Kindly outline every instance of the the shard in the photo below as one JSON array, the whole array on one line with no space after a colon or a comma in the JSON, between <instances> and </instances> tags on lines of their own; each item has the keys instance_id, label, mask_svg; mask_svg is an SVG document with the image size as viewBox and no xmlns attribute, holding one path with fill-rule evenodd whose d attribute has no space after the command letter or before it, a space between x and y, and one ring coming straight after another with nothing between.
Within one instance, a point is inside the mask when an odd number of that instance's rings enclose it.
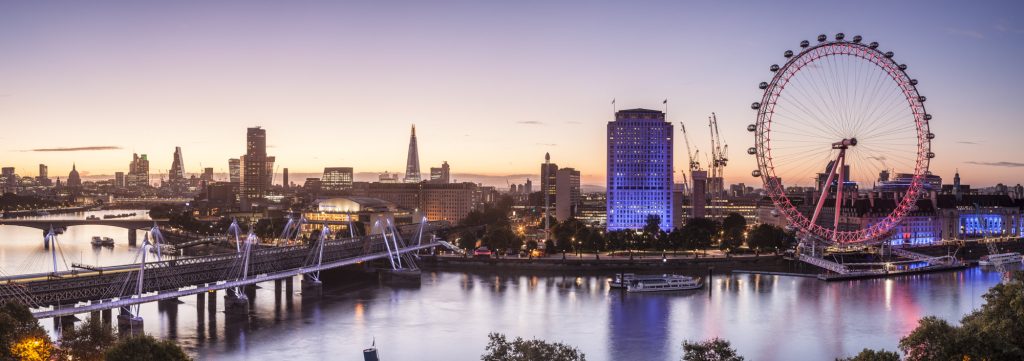
<instances>
[{"instance_id":1,"label":"the shard","mask_svg":"<svg viewBox=\"0 0 1024 361\"><path fill-rule=\"evenodd\" d=\"M421 180L420 164L418 154L418 149L415 130L415 125L413 125L411 131L405 176L402 182L409 183L419 183Z\"/></svg>"}]
</instances>

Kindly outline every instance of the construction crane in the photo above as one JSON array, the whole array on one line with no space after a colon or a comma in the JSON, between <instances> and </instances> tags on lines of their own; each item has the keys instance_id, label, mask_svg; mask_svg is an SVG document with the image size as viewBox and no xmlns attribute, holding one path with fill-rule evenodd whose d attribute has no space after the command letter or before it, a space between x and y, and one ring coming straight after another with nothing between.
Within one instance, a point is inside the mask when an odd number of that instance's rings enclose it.
<instances>
[{"instance_id":1,"label":"construction crane","mask_svg":"<svg viewBox=\"0 0 1024 361\"><path fill-rule=\"evenodd\" d=\"M712 155L710 161L709 167L711 171L711 178L717 183L715 187L709 187L714 191L721 191L724 186L724 169L728 162L728 146L722 142L718 129L717 118L714 112L709 119L709 129L711 137L711 143Z\"/></svg>"},{"instance_id":2,"label":"construction crane","mask_svg":"<svg viewBox=\"0 0 1024 361\"><path fill-rule=\"evenodd\" d=\"M699 150L691 151L691 147L684 123L680 121L681 128L684 138L684 142L685 142L689 160L689 171L697 171L702 170L699 161Z\"/></svg>"}]
</instances>

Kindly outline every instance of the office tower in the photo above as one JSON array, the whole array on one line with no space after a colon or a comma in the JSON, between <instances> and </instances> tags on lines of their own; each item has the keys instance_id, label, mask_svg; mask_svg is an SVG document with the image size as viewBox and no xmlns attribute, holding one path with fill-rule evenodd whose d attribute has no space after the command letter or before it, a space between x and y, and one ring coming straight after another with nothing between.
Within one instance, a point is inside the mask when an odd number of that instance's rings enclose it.
<instances>
[{"instance_id":1,"label":"office tower","mask_svg":"<svg viewBox=\"0 0 1024 361\"><path fill-rule=\"evenodd\" d=\"M168 176L169 180L174 181L179 181L185 179L185 175L182 155L180 147L175 147L175 151L173 155L173 159L172 164L170 168Z\"/></svg>"},{"instance_id":2,"label":"office tower","mask_svg":"<svg viewBox=\"0 0 1024 361\"><path fill-rule=\"evenodd\" d=\"M541 191L545 196L546 202L556 202L556 194L557 174L558 168L557 164L549 162L549 154L546 153L545 162L541 164Z\"/></svg>"},{"instance_id":3,"label":"office tower","mask_svg":"<svg viewBox=\"0 0 1024 361\"><path fill-rule=\"evenodd\" d=\"M236 183L241 183L241 160L238 158L230 158L229 161L229 182Z\"/></svg>"},{"instance_id":4,"label":"office tower","mask_svg":"<svg viewBox=\"0 0 1024 361\"><path fill-rule=\"evenodd\" d=\"M664 230L670 229L673 218L672 200L673 172L673 125L665 120L665 112L645 109L632 109L615 112L615 120L607 124L607 230L641 229L645 226L647 218L652 215L660 218L660 227Z\"/></svg>"},{"instance_id":5,"label":"office tower","mask_svg":"<svg viewBox=\"0 0 1024 361\"><path fill-rule=\"evenodd\" d=\"M283 171L283 186L286 190L289 186L289 172L288 168L284 168Z\"/></svg>"},{"instance_id":6,"label":"office tower","mask_svg":"<svg viewBox=\"0 0 1024 361\"><path fill-rule=\"evenodd\" d=\"M351 190L353 186L354 172L352 167L328 167L324 169L321 179L321 189L324 194L332 194L336 195Z\"/></svg>"},{"instance_id":7,"label":"office tower","mask_svg":"<svg viewBox=\"0 0 1024 361\"><path fill-rule=\"evenodd\" d=\"M450 183L450 169L448 164L445 160L441 166L442 167L430 167L431 176L430 174L430 180L432 183L443 184Z\"/></svg>"},{"instance_id":8,"label":"office tower","mask_svg":"<svg viewBox=\"0 0 1024 361\"><path fill-rule=\"evenodd\" d=\"M550 176L555 175L551 170L553 165L555 170L557 170L557 165L550 164L550 154L546 152L545 157L545 161L542 165L542 182L548 182L542 184L542 189L544 201L544 224L545 240L551 240L550 225L550 217L551 219L550 208L551 198L549 192L548 187L552 186L555 179L551 179Z\"/></svg>"},{"instance_id":9,"label":"office tower","mask_svg":"<svg viewBox=\"0 0 1024 361\"><path fill-rule=\"evenodd\" d=\"M115 172L115 179L114 186L118 188L123 188L126 186L125 179L125 173L123 172Z\"/></svg>"},{"instance_id":10,"label":"office tower","mask_svg":"<svg viewBox=\"0 0 1024 361\"><path fill-rule=\"evenodd\" d=\"M562 168L557 171L556 179L556 217L559 222L563 222L575 216L576 209L580 200L580 172L572 168Z\"/></svg>"},{"instance_id":11,"label":"office tower","mask_svg":"<svg viewBox=\"0 0 1024 361\"><path fill-rule=\"evenodd\" d=\"M203 173L201 177L201 180L208 182L212 182L214 177L214 168L210 167L205 167Z\"/></svg>"},{"instance_id":12,"label":"office tower","mask_svg":"<svg viewBox=\"0 0 1024 361\"><path fill-rule=\"evenodd\" d=\"M17 177L15 174L15 167L3 167L0 173L4 180L4 185L9 188L13 188L17 186Z\"/></svg>"},{"instance_id":13,"label":"office tower","mask_svg":"<svg viewBox=\"0 0 1024 361\"><path fill-rule=\"evenodd\" d=\"M420 166L418 154L418 149L415 131L415 127L413 124L411 131L407 160L407 164L405 176L402 182L409 183L417 183L421 181Z\"/></svg>"},{"instance_id":14,"label":"office tower","mask_svg":"<svg viewBox=\"0 0 1024 361\"><path fill-rule=\"evenodd\" d=\"M274 165L277 157L271 156L267 156L265 161L266 169L266 177L265 186L267 190L274 184L275 174L275 170Z\"/></svg>"},{"instance_id":15,"label":"office tower","mask_svg":"<svg viewBox=\"0 0 1024 361\"><path fill-rule=\"evenodd\" d=\"M149 186L149 171L150 171L148 158L146 154L139 155L133 153L133 159L130 164L129 168L129 172L125 179L127 187L140 187Z\"/></svg>"},{"instance_id":16,"label":"office tower","mask_svg":"<svg viewBox=\"0 0 1024 361\"><path fill-rule=\"evenodd\" d=\"M243 201L250 202L263 199L266 194L268 179L266 144L266 131L259 127L247 128L246 149L243 167L243 181L241 189L242 197Z\"/></svg>"},{"instance_id":17,"label":"office tower","mask_svg":"<svg viewBox=\"0 0 1024 361\"><path fill-rule=\"evenodd\" d=\"M48 167L44 164L39 164L39 174L37 178L37 184L44 186L49 186L51 183L48 177Z\"/></svg>"},{"instance_id":18,"label":"office tower","mask_svg":"<svg viewBox=\"0 0 1024 361\"><path fill-rule=\"evenodd\" d=\"M524 190L522 191L527 194L533 193L532 192L532 181L529 179L528 178L525 182L525 183L523 186Z\"/></svg>"}]
</instances>

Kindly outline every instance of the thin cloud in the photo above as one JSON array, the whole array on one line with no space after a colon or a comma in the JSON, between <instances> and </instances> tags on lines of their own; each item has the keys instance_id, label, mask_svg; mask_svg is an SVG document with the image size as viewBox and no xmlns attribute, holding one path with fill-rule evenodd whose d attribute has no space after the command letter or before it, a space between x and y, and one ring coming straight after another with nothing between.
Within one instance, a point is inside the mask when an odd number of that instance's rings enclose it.
<instances>
[{"instance_id":1,"label":"thin cloud","mask_svg":"<svg viewBox=\"0 0 1024 361\"><path fill-rule=\"evenodd\" d=\"M536 145L545 146L557 146L557 144L553 143L535 143Z\"/></svg>"},{"instance_id":2,"label":"thin cloud","mask_svg":"<svg viewBox=\"0 0 1024 361\"><path fill-rule=\"evenodd\" d=\"M962 144L975 145L979 144L978 142L974 141L957 141L956 143Z\"/></svg>"},{"instance_id":3,"label":"thin cloud","mask_svg":"<svg viewBox=\"0 0 1024 361\"><path fill-rule=\"evenodd\" d=\"M1001 167L1009 167L1011 168L1024 167L1024 163L1003 161L997 162L985 162L969 161L966 163L970 164L990 166Z\"/></svg>"},{"instance_id":4,"label":"thin cloud","mask_svg":"<svg viewBox=\"0 0 1024 361\"><path fill-rule=\"evenodd\" d=\"M124 148L117 146L87 146L85 147L71 147L49 148L40 148L30 150L33 152L62 152L85 151L92 151L115 150L119 150Z\"/></svg>"},{"instance_id":5,"label":"thin cloud","mask_svg":"<svg viewBox=\"0 0 1024 361\"><path fill-rule=\"evenodd\" d=\"M538 121L518 121L515 123L519 124L530 125L542 125L545 123Z\"/></svg>"},{"instance_id":6,"label":"thin cloud","mask_svg":"<svg viewBox=\"0 0 1024 361\"><path fill-rule=\"evenodd\" d=\"M970 37L977 39L983 39L986 37L982 33L977 31L971 30L967 30L952 28L948 28L947 33L954 35L958 35Z\"/></svg>"}]
</instances>

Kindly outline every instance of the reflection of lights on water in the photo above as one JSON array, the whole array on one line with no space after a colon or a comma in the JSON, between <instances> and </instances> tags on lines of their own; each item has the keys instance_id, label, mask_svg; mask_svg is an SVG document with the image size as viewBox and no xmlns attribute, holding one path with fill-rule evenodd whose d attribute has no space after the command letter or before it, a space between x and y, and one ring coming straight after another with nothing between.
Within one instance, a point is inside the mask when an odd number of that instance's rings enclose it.
<instances>
[{"instance_id":1,"label":"reflection of lights on water","mask_svg":"<svg viewBox=\"0 0 1024 361\"><path fill-rule=\"evenodd\" d=\"M365 305L361 302L357 302L354 306L354 319L356 323L361 324L364 320Z\"/></svg>"},{"instance_id":2,"label":"reflection of lights on water","mask_svg":"<svg viewBox=\"0 0 1024 361\"><path fill-rule=\"evenodd\" d=\"M894 283L892 279L886 279L884 282L885 305L886 310L891 310L892 303L892 299L893 285Z\"/></svg>"}]
</instances>

